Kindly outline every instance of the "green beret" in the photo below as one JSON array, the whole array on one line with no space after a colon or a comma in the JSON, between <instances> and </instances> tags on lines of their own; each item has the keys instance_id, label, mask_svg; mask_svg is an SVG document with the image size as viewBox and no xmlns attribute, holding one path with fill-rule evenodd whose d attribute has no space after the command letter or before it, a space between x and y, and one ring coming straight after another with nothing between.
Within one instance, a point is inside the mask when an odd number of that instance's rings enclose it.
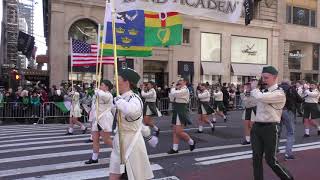
<instances>
[{"instance_id":1,"label":"green beret","mask_svg":"<svg viewBox=\"0 0 320 180\"><path fill-rule=\"evenodd\" d=\"M111 81L107 80L102 80L101 83L106 84L104 85L108 86L109 90L113 89L113 83L112 85Z\"/></svg>"},{"instance_id":2,"label":"green beret","mask_svg":"<svg viewBox=\"0 0 320 180\"><path fill-rule=\"evenodd\" d=\"M118 73L119 75L120 76L125 79L134 84L137 84L138 83L140 79L140 75L135 71L133 69L127 68L124 68L120 69Z\"/></svg>"},{"instance_id":3,"label":"green beret","mask_svg":"<svg viewBox=\"0 0 320 180\"><path fill-rule=\"evenodd\" d=\"M272 66L265 66L267 67L263 67L262 73L268 73L274 75L278 75L278 71Z\"/></svg>"}]
</instances>

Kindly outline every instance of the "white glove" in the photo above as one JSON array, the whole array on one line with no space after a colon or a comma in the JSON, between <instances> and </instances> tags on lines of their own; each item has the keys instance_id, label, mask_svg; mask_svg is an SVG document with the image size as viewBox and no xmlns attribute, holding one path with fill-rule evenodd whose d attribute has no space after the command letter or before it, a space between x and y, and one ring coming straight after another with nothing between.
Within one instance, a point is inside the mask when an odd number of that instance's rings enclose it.
<instances>
[{"instance_id":1,"label":"white glove","mask_svg":"<svg viewBox=\"0 0 320 180\"><path fill-rule=\"evenodd\" d=\"M120 100L123 100L123 98L119 95L115 97L114 100L115 103Z\"/></svg>"},{"instance_id":2,"label":"white glove","mask_svg":"<svg viewBox=\"0 0 320 180\"><path fill-rule=\"evenodd\" d=\"M252 82L251 80L251 88L252 90L257 88L258 82L257 80L253 80Z\"/></svg>"},{"instance_id":3,"label":"white glove","mask_svg":"<svg viewBox=\"0 0 320 180\"><path fill-rule=\"evenodd\" d=\"M158 142L158 138L156 136L152 136L150 140L148 140L149 145L154 148L157 146Z\"/></svg>"}]
</instances>

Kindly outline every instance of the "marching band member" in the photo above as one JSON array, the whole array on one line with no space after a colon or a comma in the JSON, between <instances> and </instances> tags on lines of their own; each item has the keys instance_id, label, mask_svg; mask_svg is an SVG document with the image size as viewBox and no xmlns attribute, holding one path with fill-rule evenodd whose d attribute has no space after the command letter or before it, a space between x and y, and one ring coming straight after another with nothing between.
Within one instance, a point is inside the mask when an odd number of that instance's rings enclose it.
<instances>
[{"instance_id":1,"label":"marching band member","mask_svg":"<svg viewBox=\"0 0 320 180\"><path fill-rule=\"evenodd\" d=\"M223 99L224 96L220 86L219 85L215 91L214 91L213 95L214 99L214 103L216 107L216 114L222 117L223 117L225 123L227 120L227 118L224 113L226 107L224 106ZM216 118L213 118L213 122L215 123L216 122Z\"/></svg>"},{"instance_id":2,"label":"marching band member","mask_svg":"<svg viewBox=\"0 0 320 180\"><path fill-rule=\"evenodd\" d=\"M143 134L145 137L147 132L150 136L150 129L145 127L143 124L143 104L141 99L137 94L133 93L132 89L134 89L140 78L137 72L129 68L119 70L119 80L118 80L120 96L118 96L114 99L116 108L120 113L122 119L121 122L121 127L118 123L118 130L113 141L113 148L110 159L110 180L119 180L124 172L130 180L142 180L154 178L143 137ZM120 150L120 146L123 145L123 152L124 162L125 168L121 163ZM120 144L119 139L119 131L121 131L121 144Z\"/></svg>"},{"instance_id":3,"label":"marching band member","mask_svg":"<svg viewBox=\"0 0 320 180\"><path fill-rule=\"evenodd\" d=\"M311 82L310 84L310 88L309 86L305 84L303 88L303 92L302 93L305 100L304 107L304 112L303 116L304 120L305 132L304 137L310 137L310 125L312 125L316 127L318 131L317 131L319 136L320 134L320 128L319 123L314 120L319 117L318 103L320 95L316 85L316 82Z\"/></svg>"},{"instance_id":4,"label":"marching band member","mask_svg":"<svg viewBox=\"0 0 320 180\"><path fill-rule=\"evenodd\" d=\"M172 118L173 132L173 147L166 153L171 154L179 153L178 152L178 148L180 139L182 139L188 143L190 147L190 151L194 151L196 142L185 132L184 133L184 128L187 124L191 124L190 118L188 112L188 105L190 97L190 94L188 89L186 85L186 81L184 80L179 80L177 84L176 83L176 88L172 88L170 94L172 95L170 95L173 99L173 114Z\"/></svg>"},{"instance_id":5,"label":"marching band member","mask_svg":"<svg viewBox=\"0 0 320 180\"><path fill-rule=\"evenodd\" d=\"M160 132L160 130L154 123L152 116L156 116L160 118L161 114L156 105L157 94L154 88L154 82L150 81L151 82L148 82L146 87L143 87L142 92L141 90L141 95L145 100L143 111L144 119L143 117L144 123L145 125L149 126L156 132L156 136L158 137Z\"/></svg>"},{"instance_id":6,"label":"marching band member","mask_svg":"<svg viewBox=\"0 0 320 180\"><path fill-rule=\"evenodd\" d=\"M245 84L245 91L243 97L242 95L242 100L244 103L245 110L244 111L242 117L243 121L245 138L243 142L240 144L245 145L250 144L250 132L252 127L253 121L255 117L256 111L256 101L254 97L250 95L251 88L251 84L250 83L246 83L248 84Z\"/></svg>"},{"instance_id":7,"label":"marching band member","mask_svg":"<svg viewBox=\"0 0 320 180\"><path fill-rule=\"evenodd\" d=\"M87 130L87 128L77 119L81 117L80 99L79 87L78 86L74 86L74 90L76 91L71 91L71 93L69 94L72 98L72 101L70 111L69 125L68 132L67 131L66 135L73 135L73 128L74 124L76 124L80 126L82 131L82 134L85 134Z\"/></svg>"},{"instance_id":8,"label":"marching band member","mask_svg":"<svg viewBox=\"0 0 320 180\"><path fill-rule=\"evenodd\" d=\"M199 118L198 123L199 121L198 133L203 133L203 124L206 123L210 125L212 132L214 132L215 128L215 127L211 121L209 121L208 116L209 115L214 113L214 110L210 107L209 102L210 104L210 93L207 89L207 87L205 83L203 83L199 85L199 90L197 93L197 94L199 101L199 105L198 110Z\"/></svg>"},{"instance_id":9,"label":"marching band member","mask_svg":"<svg viewBox=\"0 0 320 180\"><path fill-rule=\"evenodd\" d=\"M91 131L93 138L93 153L91 159L90 159L84 163L86 164L98 163L98 158L100 146L100 135L103 139L104 143L112 147L112 141L111 136L113 121L114 117L111 111L113 104L113 97L110 91L113 87L112 83L108 80L104 80L101 82L100 89L96 90L95 97L96 101L98 101L98 105L96 107L95 104L91 110L91 115L94 116L92 123Z\"/></svg>"}]
</instances>

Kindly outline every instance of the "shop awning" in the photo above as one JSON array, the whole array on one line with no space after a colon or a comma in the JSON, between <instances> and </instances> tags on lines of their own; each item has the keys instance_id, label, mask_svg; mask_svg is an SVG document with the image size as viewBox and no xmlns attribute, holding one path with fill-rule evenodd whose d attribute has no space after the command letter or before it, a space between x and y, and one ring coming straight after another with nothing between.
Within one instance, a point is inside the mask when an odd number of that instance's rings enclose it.
<instances>
[{"instance_id":1,"label":"shop awning","mask_svg":"<svg viewBox=\"0 0 320 180\"><path fill-rule=\"evenodd\" d=\"M238 76L256 76L260 75L264 66L267 66L265 65L248 64L232 64L233 74L233 75Z\"/></svg>"},{"instance_id":2,"label":"shop awning","mask_svg":"<svg viewBox=\"0 0 320 180\"><path fill-rule=\"evenodd\" d=\"M223 75L224 73L224 65L222 63L206 62L202 62L201 64L202 66L204 76L205 75Z\"/></svg>"}]
</instances>

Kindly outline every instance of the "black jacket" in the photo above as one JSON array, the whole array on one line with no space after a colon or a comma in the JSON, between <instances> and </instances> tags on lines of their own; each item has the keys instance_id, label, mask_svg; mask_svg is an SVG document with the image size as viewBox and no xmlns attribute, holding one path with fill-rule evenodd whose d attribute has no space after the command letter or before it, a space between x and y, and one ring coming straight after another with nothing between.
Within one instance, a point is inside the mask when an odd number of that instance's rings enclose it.
<instances>
[{"instance_id":1,"label":"black jacket","mask_svg":"<svg viewBox=\"0 0 320 180\"><path fill-rule=\"evenodd\" d=\"M296 112L297 105L303 102L303 100L297 92L297 91L294 87L287 84L281 84L280 86L284 91L286 95L286 102L284 108L285 109L289 110L293 112Z\"/></svg>"}]
</instances>

